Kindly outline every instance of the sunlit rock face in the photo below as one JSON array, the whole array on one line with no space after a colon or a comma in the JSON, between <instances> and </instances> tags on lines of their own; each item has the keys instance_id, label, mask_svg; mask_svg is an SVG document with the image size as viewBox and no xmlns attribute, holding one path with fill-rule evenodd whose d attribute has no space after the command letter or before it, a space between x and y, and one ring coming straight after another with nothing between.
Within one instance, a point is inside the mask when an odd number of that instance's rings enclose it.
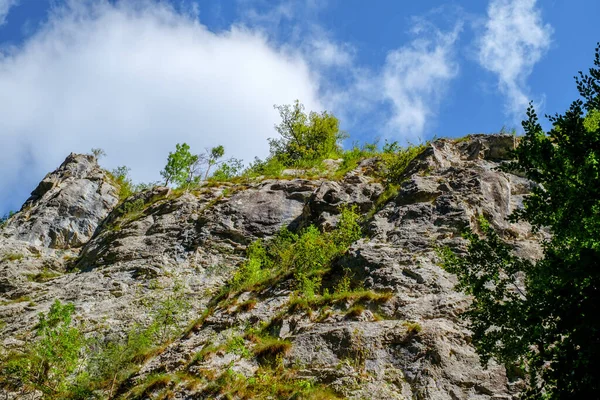
<instances>
[{"instance_id":1,"label":"sunlit rock face","mask_svg":"<svg viewBox=\"0 0 600 400\"><path fill-rule=\"evenodd\" d=\"M10 220L3 235L25 241L37 246L59 249L80 247L91 238L99 224L118 202L117 188L109 180L106 173L98 166L95 156L70 154L58 169L48 174L39 184L25 203L18 215Z\"/></svg>"},{"instance_id":2,"label":"sunlit rock face","mask_svg":"<svg viewBox=\"0 0 600 400\"><path fill-rule=\"evenodd\" d=\"M520 177L498 171L497 167L508 158L516 143L511 135L476 135L458 140L435 140L410 164L395 196L382 205L377 202L385 189L377 174L377 159L365 160L337 181L325 176L309 179L271 179L213 186L182 193L159 187L137 194L119 205L117 190L91 156L71 154L56 171L46 176L17 215L10 219L0 234L0 317L5 323L0 336L7 350L23 344L38 317L56 299L75 303L78 320L84 321L88 332L107 331L120 336L135 323L145 324L151 317L152 306L182 289L189 304L184 321L197 320L243 262L247 245L258 239L267 241L283 228L293 230L313 224L324 230L334 229L339 219L339 206L351 206L369 218L364 225L364 237L353 244L345 255L336 261L336 268L360 280L364 289L389 295L384 301L365 301L361 311L349 315L350 300L311 312L288 308L296 287L288 280L279 281L261 293L243 292L226 307L216 307L195 327L141 364L140 369L128 382L132 385L158 373L192 377L210 370L217 376L229 369L250 378L258 372L261 360L225 350L203 360L191 362L202 349L224 343L250 327L270 324L270 335L292 343L281 361L285 368L293 368L300 377L328 387L344 399L511 399L520 383L508 380L504 368L492 362L487 370L482 368L460 314L469 305L469 299L453 290L455 278L440 268L435 249L440 246L465 247L461 234L467 226L477 231L477 220L482 214L519 254L533 259L540 255L539 238L533 235L527 225L508 223L506 217L520 206L534 184ZM175 399L208 398L199 380L193 386L183 378L168 387ZM159 387L147 397L158 395Z\"/></svg>"}]
</instances>

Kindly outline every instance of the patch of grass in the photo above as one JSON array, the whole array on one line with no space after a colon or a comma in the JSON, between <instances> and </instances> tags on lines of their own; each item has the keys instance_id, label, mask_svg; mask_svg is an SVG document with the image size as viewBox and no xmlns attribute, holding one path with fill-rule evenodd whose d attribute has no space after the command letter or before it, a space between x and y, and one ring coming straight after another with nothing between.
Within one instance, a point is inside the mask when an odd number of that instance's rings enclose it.
<instances>
[{"instance_id":1,"label":"patch of grass","mask_svg":"<svg viewBox=\"0 0 600 400\"><path fill-rule=\"evenodd\" d=\"M388 292L379 293L369 290L358 290L354 291L348 291L330 294L326 293L309 299L300 297L295 297L290 300L288 307L288 312L296 312L304 310L315 310L324 306L328 306L336 304L349 302L356 303L365 303L369 302L384 303L393 297L393 294Z\"/></svg>"},{"instance_id":2,"label":"patch of grass","mask_svg":"<svg viewBox=\"0 0 600 400\"><path fill-rule=\"evenodd\" d=\"M20 303L25 302L29 302L32 300L30 296L20 296L20 297L13 299L1 302L0 301L0 305L4 306L5 305Z\"/></svg>"},{"instance_id":3,"label":"patch of grass","mask_svg":"<svg viewBox=\"0 0 600 400\"><path fill-rule=\"evenodd\" d=\"M6 253L2 258L0 261L0 262L9 261L16 261L21 260L25 257L24 256L23 254L11 252L12 253Z\"/></svg>"},{"instance_id":4,"label":"patch of grass","mask_svg":"<svg viewBox=\"0 0 600 400\"><path fill-rule=\"evenodd\" d=\"M238 310L242 312L248 312L252 310L256 306L257 302L258 301L254 298L251 298L242 303L238 305Z\"/></svg>"},{"instance_id":5,"label":"patch of grass","mask_svg":"<svg viewBox=\"0 0 600 400\"><path fill-rule=\"evenodd\" d=\"M373 206L365 216L364 219L367 220L371 219L375 214L379 211L391 200L397 196L399 189L399 185L391 183L385 187L384 193L383 191L373 205Z\"/></svg>"},{"instance_id":6,"label":"patch of grass","mask_svg":"<svg viewBox=\"0 0 600 400\"><path fill-rule=\"evenodd\" d=\"M412 335L416 335L422 331L422 329L421 325L417 322L410 321L406 321L402 323L406 328L408 333Z\"/></svg>"},{"instance_id":7,"label":"patch of grass","mask_svg":"<svg viewBox=\"0 0 600 400\"><path fill-rule=\"evenodd\" d=\"M276 362L278 358L286 355L292 347L292 343L286 340L266 336L259 339L261 340L254 346L252 350L259 363L272 365L271 364Z\"/></svg>"},{"instance_id":8,"label":"patch of grass","mask_svg":"<svg viewBox=\"0 0 600 400\"><path fill-rule=\"evenodd\" d=\"M254 376L248 377L229 369L224 372L215 380L208 384L202 393L210 398L263 399L295 399L318 400L334 400L341 399L335 393L324 386L316 384L312 381L295 377L297 373L294 369L286 369L280 366L276 368L261 366L257 371Z\"/></svg>"},{"instance_id":9,"label":"patch of grass","mask_svg":"<svg viewBox=\"0 0 600 400\"><path fill-rule=\"evenodd\" d=\"M154 374L148 376L144 381L137 385L132 389L128 393L125 398L133 400L141 399L146 398L150 398L151 393L171 385L179 381L179 379L176 375L172 374Z\"/></svg>"},{"instance_id":10,"label":"patch of grass","mask_svg":"<svg viewBox=\"0 0 600 400\"><path fill-rule=\"evenodd\" d=\"M34 274L26 274L27 280L33 282L42 283L47 282L53 279L62 275L61 273L44 268L42 271Z\"/></svg>"},{"instance_id":11,"label":"patch of grass","mask_svg":"<svg viewBox=\"0 0 600 400\"><path fill-rule=\"evenodd\" d=\"M362 314L365 310L364 306L360 304L355 304L357 305L354 305L346 312L345 317L348 319L355 319L361 316Z\"/></svg>"},{"instance_id":12,"label":"patch of grass","mask_svg":"<svg viewBox=\"0 0 600 400\"><path fill-rule=\"evenodd\" d=\"M410 145L406 148L402 148L398 146L392 146L392 151L382 153L380 157L382 177L386 184L394 184L399 185L405 178L406 170L410 163L424 151L427 147L428 143L417 145Z\"/></svg>"},{"instance_id":13,"label":"patch of grass","mask_svg":"<svg viewBox=\"0 0 600 400\"><path fill-rule=\"evenodd\" d=\"M225 351L236 354L244 358L250 358L252 354L248 348L246 347L244 338L240 336L234 336L226 343L225 347Z\"/></svg>"}]
</instances>

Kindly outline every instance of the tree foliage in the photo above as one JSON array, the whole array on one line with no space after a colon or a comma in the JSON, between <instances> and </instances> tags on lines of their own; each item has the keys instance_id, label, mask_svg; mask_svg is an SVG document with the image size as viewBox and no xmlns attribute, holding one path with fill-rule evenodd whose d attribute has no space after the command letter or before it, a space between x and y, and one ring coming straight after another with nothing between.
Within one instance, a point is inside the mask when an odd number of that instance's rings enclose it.
<instances>
[{"instance_id":1,"label":"tree foliage","mask_svg":"<svg viewBox=\"0 0 600 400\"><path fill-rule=\"evenodd\" d=\"M524 398L537 399L578 399L597 398L600 388L598 373L600 369L600 222L600 134L599 126L600 98L600 43L595 54L595 68L591 68L588 74L579 73L576 82L581 98L574 101L565 113L547 117L554 127L548 132L544 132L532 105L527 112L528 118L523 124L525 134L515 152L515 161L501 167L506 172L520 172L538 184L524 202L524 208L513 213L510 220L530 222L534 231L548 229L552 238L543 243L544 257L533 263L515 257L510 250L486 224L482 225L483 239L472 233L465 234L470 243L464 258L447 250L443 254L444 266L459 277L459 288L474 296L474 301L467 313L474 334L473 342L485 364L492 356L511 367L517 366L529 379Z\"/></svg>"},{"instance_id":2,"label":"tree foliage","mask_svg":"<svg viewBox=\"0 0 600 400\"><path fill-rule=\"evenodd\" d=\"M285 164L292 165L296 161L304 159L322 159L340 151L340 140L346 137L345 133L339 130L339 122L337 118L325 111L321 113L313 112L306 114L302 105L297 99L293 105L274 105L281 117L281 122L275 128L281 138L269 139L271 156L280 158Z\"/></svg>"},{"instance_id":3,"label":"tree foliage","mask_svg":"<svg viewBox=\"0 0 600 400\"><path fill-rule=\"evenodd\" d=\"M181 186L185 185L193 176L194 170L194 166L199 160L199 155L193 155L190 151L190 146L186 143L181 144L177 143L175 152L169 152L169 154L165 168L160 173L165 180L165 186L169 185L169 183L175 183Z\"/></svg>"}]
</instances>

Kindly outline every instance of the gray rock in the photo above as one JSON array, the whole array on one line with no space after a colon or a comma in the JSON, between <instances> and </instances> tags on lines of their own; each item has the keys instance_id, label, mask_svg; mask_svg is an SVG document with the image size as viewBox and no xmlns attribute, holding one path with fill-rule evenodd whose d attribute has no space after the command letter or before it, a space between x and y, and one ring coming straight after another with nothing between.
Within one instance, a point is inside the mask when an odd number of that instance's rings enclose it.
<instances>
[{"instance_id":1,"label":"gray rock","mask_svg":"<svg viewBox=\"0 0 600 400\"><path fill-rule=\"evenodd\" d=\"M59 168L44 178L25 203L18 214L11 218L3 232L4 236L26 241L39 246L61 249L83 246L92 236L98 225L118 202L117 188L109 180L106 174L97 164L95 157L87 155L70 154Z\"/></svg>"}]
</instances>

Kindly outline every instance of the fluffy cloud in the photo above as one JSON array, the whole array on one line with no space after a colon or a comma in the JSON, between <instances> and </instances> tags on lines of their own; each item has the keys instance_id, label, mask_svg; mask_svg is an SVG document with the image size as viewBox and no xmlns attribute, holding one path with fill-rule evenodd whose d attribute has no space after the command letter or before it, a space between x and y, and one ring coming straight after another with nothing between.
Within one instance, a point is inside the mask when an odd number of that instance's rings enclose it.
<instances>
[{"instance_id":1,"label":"fluffy cloud","mask_svg":"<svg viewBox=\"0 0 600 400\"><path fill-rule=\"evenodd\" d=\"M286 104L299 97L310 111L322 109L317 95L318 86L304 59L271 45L265 36L247 28L235 27L218 34L209 31L190 15L182 15L165 5L153 2L85 5L73 1L70 6L55 10L47 23L21 47L0 55L0 129L3 154L0 163L0 208L17 207L44 173L56 167L70 151L86 152L93 147L103 147L109 156L103 162L109 167L125 164L131 167L134 180L156 180L169 152L177 142L186 142L198 152L209 146L224 144L228 155L249 159L256 155L265 156L268 148L266 139L274 134L273 125L279 118L272 104Z\"/></svg>"},{"instance_id":2,"label":"fluffy cloud","mask_svg":"<svg viewBox=\"0 0 600 400\"><path fill-rule=\"evenodd\" d=\"M488 19L486 23L485 32L480 41L478 57L481 65L498 76L498 83L500 91L507 97L506 111L516 119L520 119L526 108L529 100L526 82L534 66L541 58L550 46L552 29L548 24L543 24L540 13L536 6L536 0L491 0L488 9Z\"/></svg>"},{"instance_id":3,"label":"fluffy cloud","mask_svg":"<svg viewBox=\"0 0 600 400\"><path fill-rule=\"evenodd\" d=\"M18 1L19 0L0 0L0 26L1 26L6 22L6 18L9 12L11 7L17 5Z\"/></svg>"}]
</instances>

